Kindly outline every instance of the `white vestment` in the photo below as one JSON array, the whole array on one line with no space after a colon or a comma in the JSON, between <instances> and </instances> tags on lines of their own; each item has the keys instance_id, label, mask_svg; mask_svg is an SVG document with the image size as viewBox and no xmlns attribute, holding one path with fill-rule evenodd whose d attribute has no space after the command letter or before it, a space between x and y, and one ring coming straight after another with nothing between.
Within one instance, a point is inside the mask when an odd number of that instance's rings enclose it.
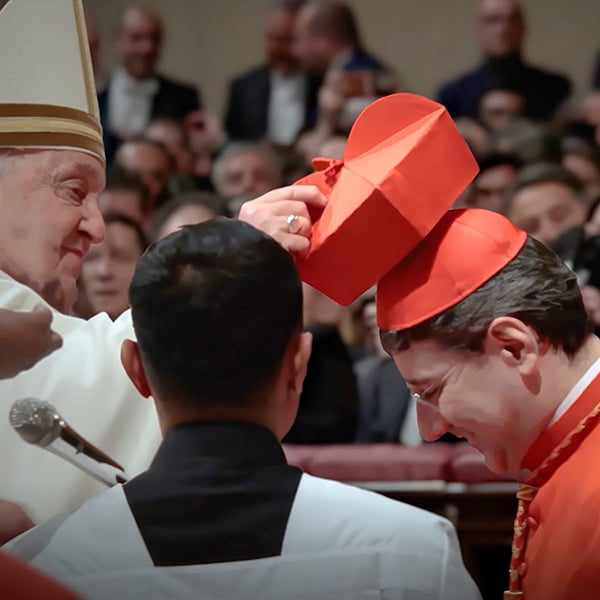
<instances>
[{"instance_id":1,"label":"white vestment","mask_svg":"<svg viewBox=\"0 0 600 600\"><path fill-rule=\"evenodd\" d=\"M84 437L125 467L130 477L148 468L161 440L160 433L153 400L141 398L129 380L120 362L120 345L125 338L135 339L129 310L113 323L106 314L100 314L87 321L62 314L53 309L52 327L63 337L63 347L14 379L0 381L0 497L23 504L35 521L44 520L62 511L70 511L106 487L72 465L41 449L25 443L9 425L8 414L12 403L19 398L33 397L51 402L67 422ZM39 303L47 305L35 292L0 271L0 309L29 310Z\"/></svg>"},{"instance_id":2,"label":"white vestment","mask_svg":"<svg viewBox=\"0 0 600 600\"><path fill-rule=\"evenodd\" d=\"M91 500L69 517L56 519L23 534L4 549L50 574L89 600L123 599L132 600L251 600L375 600L476 600L481 596L464 567L454 529L447 520L417 508L351 486L303 474L288 521L280 556L245 561L187 566L154 567L127 503L122 486L117 486Z\"/></svg>"}]
</instances>

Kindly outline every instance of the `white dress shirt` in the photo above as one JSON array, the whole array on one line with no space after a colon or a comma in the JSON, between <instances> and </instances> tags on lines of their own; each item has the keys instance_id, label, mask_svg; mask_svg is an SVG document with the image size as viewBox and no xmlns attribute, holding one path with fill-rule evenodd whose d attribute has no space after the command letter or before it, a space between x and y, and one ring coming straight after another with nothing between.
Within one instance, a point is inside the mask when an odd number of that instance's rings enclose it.
<instances>
[{"instance_id":1,"label":"white dress shirt","mask_svg":"<svg viewBox=\"0 0 600 600\"><path fill-rule=\"evenodd\" d=\"M134 79L121 68L113 73L108 91L108 126L110 131L119 134L137 134L142 132L150 120L153 98L158 91L159 82L154 78L140 80Z\"/></svg>"},{"instance_id":2,"label":"white dress shirt","mask_svg":"<svg viewBox=\"0 0 600 600\"><path fill-rule=\"evenodd\" d=\"M306 87L306 79L302 74L285 75L273 72L270 76L270 94L267 121L267 138L275 144L287 146L293 144L304 123L305 117Z\"/></svg>"}]
</instances>

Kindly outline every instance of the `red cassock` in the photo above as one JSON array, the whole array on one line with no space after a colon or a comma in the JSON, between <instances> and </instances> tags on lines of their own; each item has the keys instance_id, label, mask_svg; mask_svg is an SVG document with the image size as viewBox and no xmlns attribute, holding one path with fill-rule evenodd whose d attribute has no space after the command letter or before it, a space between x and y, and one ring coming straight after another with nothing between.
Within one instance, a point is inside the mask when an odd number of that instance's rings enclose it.
<instances>
[{"instance_id":1,"label":"red cassock","mask_svg":"<svg viewBox=\"0 0 600 600\"><path fill-rule=\"evenodd\" d=\"M515 533L511 566L511 593L507 592L504 598L522 598L526 600L597 600L600 596L600 375L597 375L571 407L547 430L537 439L525 458L524 465L532 474L521 488L518 514L515 523Z\"/></svg>"},{"instance_id":2,"label":"red cassock","mask_svg":"<svg viewBox=\"0 0 600 600\"><path fill-rule=\"evenodd\" d=\"M59 584L27 565L0 551L0 594L2 598L13 600L77 600L77 596Z\"/></svg>"}]
</instances>

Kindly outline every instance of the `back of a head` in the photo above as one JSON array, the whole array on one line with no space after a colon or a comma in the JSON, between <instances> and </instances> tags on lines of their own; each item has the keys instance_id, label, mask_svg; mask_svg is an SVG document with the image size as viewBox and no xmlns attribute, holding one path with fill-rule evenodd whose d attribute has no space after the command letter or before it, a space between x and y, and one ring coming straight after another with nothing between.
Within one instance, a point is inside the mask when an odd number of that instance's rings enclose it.
<instances>
[{"instance_id":1,"label":"back of a head","mask_svg":"<svg viewBox=\"0 0 600 600\"><path fill-rule=\"evenodd\" d=\"M133 322L142 358L151 382L157 392L197 406L228 403L233 405L242 403L269 386L281 365L284 354L294 334L300 330L302 319L302 290L293 257L271 238L243 222L222 218L218 218L197 225L185 227L153 245L139 261L130 289L130 300Z\"/></svg>"}]
</instances>

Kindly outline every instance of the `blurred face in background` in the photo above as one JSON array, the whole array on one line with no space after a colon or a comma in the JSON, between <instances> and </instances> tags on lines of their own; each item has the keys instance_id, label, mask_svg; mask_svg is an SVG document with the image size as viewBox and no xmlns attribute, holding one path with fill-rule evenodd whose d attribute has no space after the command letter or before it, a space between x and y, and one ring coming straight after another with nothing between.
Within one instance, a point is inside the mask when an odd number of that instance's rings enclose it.
<instances>
[{"instance_id":1,"label":"blurred face in background","mask_svg":"<svg viewBox=\"0 0 600 600\"><path fill-rule=\"evenodd\" d=\"M116 153L115 160L122 168L137 174L147 188L153 202L156 200L165 187L172 174L171 160L165 150L151 142L143 141L130 141L121 145Z\"/></svg>"},{"instance_id":2,"label":"blurred face in background","mask_svg":"<svg viewBox=\"0 0 600 600\"><path fill-rule=\"evenodd\" d=\"M137 191L126 189L105 189L100 196L99 200L100 210L104 216L111 214L120 214L142 225L144 221L143 200Z\"/></svg>"},{"instance_id":3,"label":"blurred face in background","mask_svg":"<svg viewBox=\"0 0 600 600\"><path fill-rule=\"evenodd\" d=\"M477 38L481 49L485 55L496 58L518 53L521 49L525 32L525 26L523 16L519 4L516 0L481 0L477 19Z\"/></svg>"},{"instance_id":4,"label":"blurred face in background","mask_svg":"<svg viewBox=\"0 0 600 600\"><path fill-rule=\"evenodd\" d=\"M299 12L295 23L294 52L297 58L304 69L310 72L317 73L323 73L328 69L331 58L329 55L328 44L325 36L316 34L312 26L312 22L316 10L316 6L306 5Z\"/></svg>"},{"instance_id":5,"label":"blurred face in background","mask_svg":"<svg viewBox=\"0 0 600 600\"><path fill-rule=\"evenodd\" d=\"M481 122L493 132L502 129L512 121L520 117L525 112L525 99L523 95L515 91L503 89L495 89L489 91L483 95L480 101L479 116Z\"/></svg>"},{"instance_id":6,"label":"blurred face in background","mask_svg":"<svg viewBox=\"0 0 600 600\"><path fill-rule=\"evenodd\" d=\"M123 16L116 44L121 63L129 75L135 79L141 79L153 76L160 56L162 41L162 31L161 24L157 17L148 11L136 7L128 9Z\"/></svg>"},{"instance_id":7,"label":"blurred face in background","mask_svg":"<svg viewBox=\"0 0 600 600\"><path fill-rule=\"evenodd\" d=\"M143 251L139 235L135 228L128 224L119 221L107 222L104 241L91 249L82 267L80 279L81 292L83 297L82 304L88 307L91 316L105 311L114 320L129 307L128 290L133 276L136 264Z\"/></svg>"},{"instance_id":8,"label":"blurred face in background","mask_svg":"<svg viewBox=\"0 0 600 600\"><path fill-rule=\"evenodd\" d=\"M582 202L580 202L572 189L562 183L554 182L544 182L531 185L517 191L511 201L507 216L513 223L547 246L551 248L558 238L569 229L584 224L586 210Z\"/></svg>"},{"instance_id":9,"label":"blurred face in background","mask_svg":"<svg viewBox=\"0 0 600 600\"><path fill-rule=\"evenodd\" d=\"M572 153L568 153L563 156L562 163L564 167L574 175L583 185L586 196L591 200L593 200L600 196L600 167L591 160L578 154Z\"/></svg>"},{"instance_id":10,"label":"blurred face in background","mask_svg":"<svg viewBox=\"0 0 600 600\"><path fill-rule=\"evenodd\" d=\"M165 121L157 121L149 124L144 133L146 138L159 142L164 146L171 156L178 174L187 174L192 173L194 164L194 158L187 142L186 134L183 128L175 122Z\"/></svg>"},{"instance_id":11,"label":"blurred face in background","mask_svg":"<svg viewBox=\"0 0 600 600\"><path fill-rule=\"evenodd\" d=\"M266 152L258 151L249 151L235 154L226 158L222 166L222 171L217 183L217 190L220 195L227 198L231 198L250 195L259 196L279 186L281 178L277 169Z\"/></svg>"},{"instance_id":12,"label":"blurred face in background","mask_svg":"<svg viewBox=\"0 0 600 600\"><path fill-rule=\"evenodd\" d=\"M512 184L516 176L516 170L514 166L509 164L500 164L489 168L479 174L475 180L472 187L472 193L469 200L469 206L499 212L503 212L505 193Z\"/></svg>"},{"instance_id":13,"label":"blurred face in background","mask_svg":"<svg viewBox=\"0 0 600 600\"><path fill-rule=\"evenodd\" d=\"M267 62L272 70L285 74L293 73L299 66L298 60L294 52L294 32L296 17L296 13L282 8L275 8L266 14L264 20L264 35L265 51Z\"/></svg>"}]
</instances>

